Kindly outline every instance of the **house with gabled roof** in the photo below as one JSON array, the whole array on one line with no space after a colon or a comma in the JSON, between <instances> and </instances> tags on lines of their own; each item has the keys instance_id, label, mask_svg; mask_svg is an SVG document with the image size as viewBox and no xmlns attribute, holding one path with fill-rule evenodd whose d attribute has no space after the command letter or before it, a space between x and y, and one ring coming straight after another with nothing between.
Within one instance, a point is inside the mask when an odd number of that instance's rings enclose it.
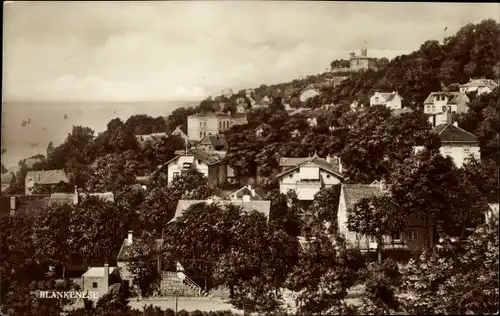
<instances>
[{"instance_id":1,"label":"house with gabled roof","mask_svg":"<svg viewBox=\"0 0 500 316\"><path fill-rule=\"evenodd\" d=\"M467 104L471 101L464 92L454 92L442 91L440 92L431 92L424 102L424 113L430 115L434 115L443 113L447 112L456 113L465 113L469 110Z\"/></svg>"},{"instance_id":2,"label":"house with gabled roof","mask_svg":"<svg viewBox=\"0 0 500 316\"><path fill-rule=\"evenodd\" d=\"M436 126L433 130L439 137L441 141L440 153L444 156L450 156L453 160L456 166L460 168L468 158L472 156L480 160L480 150L479 139L473 134L468 132L454 124L446 123ZM423 146L419 146L414 149L417 152L423 149Z\"/></svg>"},{"instance_id":3,"label":"house with gabled roof","mask_svg":"<svg viewBox=\"0 0 500 316\"><path fill-rule=\"evenodd\" d=\"M172 135L180 137L186 142L189 142L189 139L187 134L182 130L181 126L177 126L177 128L170 134Z\"/></svg>"},{"instance_id":4,"label":"house with gabled roof","mask_svg":"<svg viewBox=\"0 0 500 316\"><path fill-rule=\"evenodd\" d=\"M193 148L186 150L180 150L176 151L176 156L167 162L154 172L158 172L167 166L168 182L171 183L175 177L191 168L194 168L204 175L208 180L208 184L216 186L227 182L227 167L222 154L214 151L197 148Z\"/></svg>"},{"instance_id":5,"label":"house with gabled roof","mask_svg":"<svg viewBox=\"0 0 500 316\"><path fill-rule=\"evenodd\" d=\"M225 197L226 200L237 201L249 202L250 201L256 201L263 200L264 193L260 188L252 186L253 185L249 184L245 186L233 192L232 192Z\"/></svg>"},{"instance_id":6,"label":"house with gabled roof","mask_svg":"<svg viewBox=\"0 0 500 316\"><path fill-rule=\"evenodd\" d=\"M394 91L390 93L382 92L375 92L373 96L370 97L370 106L381 105L383 105L390 109L401 109L402 107L401 103L403 99L396 91Z\"/></svg>"},{"instance_id":7,"label":"house with gabled roof","mask_svg":"<svg viewBox=\"0 0 500 316\"><path fill-rule=\"evenodd\" d=\"M208 135L202 139L198 145L199 148L208 150L209 151L227 151L229 146L228 147L228 143L224 134L217 134L213 135Z\"/></svg>"},{"instance_id":8,"label":"house with gabled roof","mask_svg":"<svg viewBox=\"0 0 500 316\"><path fill-rule=\"evenodd\" d=\"M337 218L338 232L344 236L347 242L348 247L357 248L363 251L376 250L378 245L375 239L349 230L347 224L349 211L359 202L364 198L379 197L389 194L389 187L384 180L379 181L375 181L370 184L342 184L341 189L337 214ZM433 227L432 223L425 224L424 220L412 215L408 219L406 229L392 236L384 236L382 248L386 250L407 250L424 248L433 243ZM426 238L426 230L427 228L428 243L425 242Z\"/></svg>"},{"instance_id":9,"label":"house with gabled roof","mask_svg":"<svg viewBox=\"0 0 500 316\"><path fill-rule=\"evenodd\" d=\"M69 180L64 170L45 170L41 171L28 171L25 178L25 195L32 195L36 185L43 187L54 188L58 185L62 183L69 184Z\"/></svg>"},{"instance_id":10,"label":"house with gabled roof","mask_svg":"<svg viewBox=\"0 0 500 316\"><path fill-rule=\"evenodd\" d=\"M470 81L464 84L460 85L460 92L467 93L476 92L478 96L479 95L492 92L494 89L498 87L498 83L493 80L489 79L482 78L480 79L470 79Z\"/></svg>"},{"instance_id":11,"label":"house with gabled roof","mask_svg":"<svg viewBox=\"0 0 500 316\"><path fill-rule=\"evenodd\" d=\"M315 194L323 188L327 188L342 182L344 178L342 174L342 166L339 159L328 157L325 159L321 158L314 154L314 156L306 158L292 158L284 157L280 159L280 166L282 170L275 178L279 181L281 193L285 194L290 190L296 191L299 201L313 201Z\"/></svg>"}]
</instances>

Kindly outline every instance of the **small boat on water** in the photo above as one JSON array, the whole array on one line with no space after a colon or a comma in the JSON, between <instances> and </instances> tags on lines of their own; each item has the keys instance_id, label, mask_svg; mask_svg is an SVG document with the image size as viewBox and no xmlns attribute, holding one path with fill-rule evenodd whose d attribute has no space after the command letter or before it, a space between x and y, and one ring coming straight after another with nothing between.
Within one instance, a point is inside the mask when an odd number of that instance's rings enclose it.
<instances>
[{"instance_id":1,"label":"small boat on water","mask_svg":"<svg viewBox=\"0 0 500 316\"><path fill-rule=\"evenodd\" d=\"M68 118L67 114L64 114L64 120L68 119Z\"/></svg>"},{"instance_id":2,"label":"small boat on water","mask_svg":"<svg viewBox=\"0 0 500 316\"><path fill-rule=\"evenodd\" d=\"M21 125L22 127L26 127L27 125L27 121L23 121Z\"/></svg>"}]
</instances>

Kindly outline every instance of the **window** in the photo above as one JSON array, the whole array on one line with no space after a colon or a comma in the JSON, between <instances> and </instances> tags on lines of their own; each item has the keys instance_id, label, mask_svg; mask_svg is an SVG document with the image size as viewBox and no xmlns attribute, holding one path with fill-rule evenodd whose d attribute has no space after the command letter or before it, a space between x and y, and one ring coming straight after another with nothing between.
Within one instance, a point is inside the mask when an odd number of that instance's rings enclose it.
<instances>
[{"instance_id":1,"label":"window","mask_svg":"<svg viewBox=\"0 0 500 316\"><path fill-rule=\"evenodd\" d=\"M375 102L379 102L379 97L376 97L375 100Z\"/></svg>"},{"instance_id":2,"label":"window","mask_svg":"<svg viewBox=\"0 0 500 316\"><path fill-rule=\"evenodd\" d=\"M408 236L409 240L418 240L418 231L416 230L409 230L408 232Z\"/></svg>"},{"instance_id":3,"label":"window","mask_svg":"<svg viewBox=\"0 0 500 316\"><path fill-rule=\"evenodd\" d=\"M393 241L398 241L402 239L401 236L401 234L399 233L395 233L394 235L393 233L391 237Z\"/></svg>"},{"instance_id":4,"label":"window","mask_svg":"<svg viewBox=\"0 0 500 316\"><path fill-rule=\"evenodd\" d=\"M326 178L329 179L332 177L329 175L327 175Z\"/></svg>"},{"instance_id":5,"label":"window","mask_svg":"<svg viewBox=\"0 0 500 316\"><path fill-rule=\"evenodd\" d=\"M219 129L222 129L222 122L219 122Z\"/></svg>"},{"instance_id":6,"label":"window","mask_svg":"<svg viewBox=\"0 0 500 316\"><path fill-rule=\"evenodd\" d=\"M471 153L470 152L470 147L465 147L464 149L464 153L467 154Z\"/></svg>"},{"instance_id":7,"label":"window","mask_svg":"<svg viewBox=\"0 0 500 316\"><path fill-rule=\"evenodd\" d=\"M98 283L97 282L93 282L92 285L93 288L97 288L98 287Z\"/></svg>"},{"instance_id":8,"label":"window","mask_svg":"<svg viewBox=\"0 0 500 316\"><path fill-rule=\"evenodd\" d=\"M432 106L432 112L435 112L435 106Z\"/></svg>"},{"instance_id":9,"label":"window","mask_svg":"<svg viewBox=\"0 0 500 316\"><path fill-rule=\"evenodd\" d=\"M203 133L201 131L200 133L200 138L204 137L203 136Z\"/></svg>"},{"instance_id":10,"label":"window","mask_svg":"<svg viewBox=\"0 0 500 316\"><path fill-rule=\"evenodd\" d=\"M173 174L173 178L175 178L179 176L179 172L174 172Z\"/></svg>"},{"instance_id":11,"label":"window","mask_svg":"<svg viewBox=\"0 0 500 316\"><path fill-rule=\"evenodd\" d=\"M446 106L442 106L442 112L446 112L447 107Z\"/></svg>"},{"instance_id":12,"label":"window","mask_svg":"<svg viewBox=\"0 0 500 316\"><path fill-rule=\"evenodd\" d=\"M200 122L200 128L203 127L203 122Z\"/></svg>"},{"instance_id":13,"label":"window","mask_svg":"<svg viewBox=\"0 0 500 316\"><path fill-rule=\"evenodd\" d=\"M203 137L207 136L206 135L206 132L203 132Z\"/></svg>"},{"instance_id":14,"label":"window","mask_svg":"<svg viewBox=\"0 0 500 316\"><path fill-rule=\"evenodd\" d=\"M206 122L203 122L203 127L207 128L206 127Z\"/></svg>"},{"instance_id":15,"label":"window","mask_svg":"<svg viewBox=\"0 0 500 316\"><path fill-rule=\"evenodd\" d=\"M201 164L202 162L199 158L198 160L198 164Z\"/></svg>"},{"instance_id":16,"label":"window","mask_svg":"<svg viewBox=\"0 0 500 316\"><path fill-rule=\"evenodd\" d=\"M429 106L427 106L426 109L427 112L430 112L431 111L431 107Z\"/></svg>"}]
</instances>

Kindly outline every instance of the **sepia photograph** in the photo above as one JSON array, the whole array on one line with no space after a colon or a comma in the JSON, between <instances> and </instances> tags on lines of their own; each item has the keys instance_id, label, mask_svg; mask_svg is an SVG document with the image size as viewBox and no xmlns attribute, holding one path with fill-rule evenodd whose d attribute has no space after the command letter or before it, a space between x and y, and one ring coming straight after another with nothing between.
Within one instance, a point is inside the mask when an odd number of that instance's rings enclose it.
<instances>
[{"instance_id":1,"label":"sepia photograph","mask_svg":"<svg viewBox=\"0 0 500 316\"><path fill-rule=\"evenodd\" d=\"M212 1L3 1L0 253L0 316L210 316L409 315L493 315L499 313L500 3L325 1Z\"/></svg>"}]
</instances>

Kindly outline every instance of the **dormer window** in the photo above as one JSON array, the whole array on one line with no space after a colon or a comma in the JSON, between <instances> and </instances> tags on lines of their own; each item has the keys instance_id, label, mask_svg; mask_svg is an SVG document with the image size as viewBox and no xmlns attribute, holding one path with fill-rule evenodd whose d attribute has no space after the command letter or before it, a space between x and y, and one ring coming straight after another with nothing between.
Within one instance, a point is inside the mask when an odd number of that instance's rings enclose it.
<instances>
[{"instance_id":1,"label":"dormer window","mask_svg":"<svg viewBox=\"0 0 500 316\"><path fill-rule=\"evenodd\" d=\"M376 97L375 100L375 102L379 102L379 97Z\"/></svg>"}]
</instances>

